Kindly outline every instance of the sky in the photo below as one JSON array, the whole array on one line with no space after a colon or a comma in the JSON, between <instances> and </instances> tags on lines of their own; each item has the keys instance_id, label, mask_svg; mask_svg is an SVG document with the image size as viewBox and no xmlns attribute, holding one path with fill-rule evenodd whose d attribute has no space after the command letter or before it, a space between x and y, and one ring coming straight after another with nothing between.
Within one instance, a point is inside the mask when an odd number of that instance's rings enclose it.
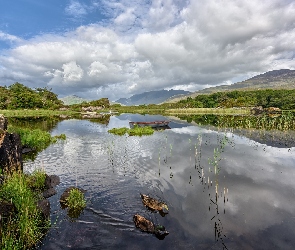
<instances>
[{"instance_id":1,"label":"sky","mask_svg":"<svg viewBox=\"0 0 295 250\"><path fill-rule=\"evenodd\" d=\"M9 86L17 81L31 88L45 87L62 97L75 94L83 98L92 99L108 98L112 101L148 91L167 89L178 89L195 91L208 87L238 82L267 71L279 69L295 69L295 0L126 0L0 0L0 86Z\"/></svg>"}]
</instances>

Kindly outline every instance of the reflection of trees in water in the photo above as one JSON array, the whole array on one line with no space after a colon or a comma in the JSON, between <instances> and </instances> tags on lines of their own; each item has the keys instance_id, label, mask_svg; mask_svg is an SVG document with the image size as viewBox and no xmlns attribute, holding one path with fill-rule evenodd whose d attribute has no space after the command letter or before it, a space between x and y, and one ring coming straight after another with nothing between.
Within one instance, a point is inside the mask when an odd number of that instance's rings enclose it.
<instances>
[{"instance_id":1,"label":"reflection of trees in water","mask_svg":"<svg viewBox=\"0 0 295 250\"><path fill-rule=\"evenodd\" d=\"M53 117L12 117L8 118L8 124L16 127L25 128L36 129L40 129L44 131L49 131L53 130L62 119L60 117L56 116L51 116Z\"/></svg>"},{"instance_id":2,"label":"reflection of trees in water","mask_svg":"<svg viewBox=\"0 0 295 250\"><path fill-rule=\"evenodd\" d=\"M282 115L275 117L267 115L258 116L222 115L211 115L213 114L203 115L179 116L179 118L188 122L194 122L200 125L208 125L215 126L211 129L216 129L221 130L231 128L233 133L244 136L250 139L260 143L266 144L270 146L275 146L281 148L287 148L295 146L295 115L291 112L287 112Z\"/></svg>"},{"instance_id":3,"label":"reflection of trees in water","mask_svg":"<svg viewBox=\"0 0 295 250\"><path fill-rule=\"evenodd\" d=\"M109 124L110 119L110 115L101 115L99 116L95 117L97 118L89 118L86 120L92 121L90 122L97 123L107 125Z\"/></svg>"}]
</instances>

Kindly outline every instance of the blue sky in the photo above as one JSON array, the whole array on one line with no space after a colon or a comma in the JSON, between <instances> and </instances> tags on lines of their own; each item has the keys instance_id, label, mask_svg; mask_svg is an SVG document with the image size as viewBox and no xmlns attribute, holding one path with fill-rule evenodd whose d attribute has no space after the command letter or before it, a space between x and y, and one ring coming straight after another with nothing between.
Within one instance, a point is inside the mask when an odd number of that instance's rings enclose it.
<instances>
[{"instance_id":1,"label":"blue sky","mask_svg":"<svg viewBox=\"0 0 295 250\"><path fill-rule=\"evenodd\" d=\"M285 68L295 69L295 2L290 0L258 0L254 1L240 0L85 0L52 0L48 1L32 0L0 0L0 85L9 85L17 81L31 87L49 87L61 97L72 94L91 99L106 97L113 100L152 90L171 89L182 89L194 91L207 87L223 84L230 84L270 70Z\"/></svg>"}]
</instances>

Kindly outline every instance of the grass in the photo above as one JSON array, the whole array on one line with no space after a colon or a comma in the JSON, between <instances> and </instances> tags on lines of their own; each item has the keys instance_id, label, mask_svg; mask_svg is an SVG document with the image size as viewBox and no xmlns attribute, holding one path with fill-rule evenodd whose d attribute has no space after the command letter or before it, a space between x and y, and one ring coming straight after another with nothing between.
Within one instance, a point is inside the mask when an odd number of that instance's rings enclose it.
<instances>
[{"instance_id":1,"label":"grass","mask_svg":"<svg viewBox=\"0 0 295 250\"><path fill-rule=\"evenodd\" d=\"M250 114L250 109L248 108L187 108L183 109L169 109L165 110L165 113L168 114Z\"/></svg>"},{"instance_id":2,"label":"grass","mask_svg":"<svg viewBox=\"0 0 295 250\"><path fill-rule=\"evenodd\" d=\"M84 209L86 206L86 201L84 195L85 194L78 189L76 188L72 188L74 189L70 190L70 193L67 199L66 200L66 205L67 205L69 209L74 209L72 210L79 209Z\"/></svg>"},{"instance_id":3,"label":"grass","mask_svg":"<svg viewBox=\"0 0 295 250\"><path fill-rule=\"evenodd\" d=\"M65 205L68 209L67 213L70 218L73 219L78 218L86 206L86 200L82 191L77 188L70 189L69 196L66 198Z\"/></svg>"},{"instance_id":4,"label":"grass","mask_svg":"<svg viewBox=\"0 0 295 250\"><path fill-rule=\"evenodd\" d=\"M45 229L49 228L49 221L44 221L40 212L36 205L38 196L30 187L27 176L19 172L15 172L7 176L7 177L0 189L0 198L13 203L16 207L17 213L5 223L2 224L1 239L1 249L28 249L33 247L41 240L44 235ZM33 174L37 179L39 183L40 172Z\"/></svg>"},{"instance_id":5,"label":"grass","mask_svg":"<svg viewBox=\"0 0 295 250\"><path fill-rule=\"evenodd\" d=\"M37 169L31 174L26 176L27 181L27 185L28 185L30 189L35 190L40 190L40 191L44 190L45 186L46 173L44 171Z\"/></svg>"},{"instance_id":6,"label":"grass","mask_svg":"<svg viewBox=\"0 0 295 250\"><path fill-rule=\"evenodd\" d=\"M126 133L130 136L135 136L152 135L154 133L154 129L148 126L143 127L135 126L135 127L130 129L125 127L121 128L114 128L110 130L107 131L110 133L111 133L122 136L123 135L127 134Z\"/></svg>"},{"instance_id":7,"label":"grass","mask_svg":"<svg viewBox=\"0 0 295 250\"><path fill-rule=\"evenodd\" d=\"M63 134L56 136L52 137L49 132L44 131L40 129L36 129L22 128L9 125L8 128L8 132L11 133L15 133L19 134L21 139L22 145L26 145L39 151L44 149L50 145L52 143L56 143L58 139L66 139L66 136Z\"/></svg>"},{"instance_id":8,"label":"grass","mask_svg":"<svg viewBox=\"0 0 295 250\"><path fill-rule=\"evenodd\" d=\"M31 117L50 116L68 115L72 115L77 114L77 112L68 110L69 111L50 110L41 110L43 109L33 110L25 109L23 110L0 110L0 114L2 114L7 117Z\"/></svg>"}]
</instances>

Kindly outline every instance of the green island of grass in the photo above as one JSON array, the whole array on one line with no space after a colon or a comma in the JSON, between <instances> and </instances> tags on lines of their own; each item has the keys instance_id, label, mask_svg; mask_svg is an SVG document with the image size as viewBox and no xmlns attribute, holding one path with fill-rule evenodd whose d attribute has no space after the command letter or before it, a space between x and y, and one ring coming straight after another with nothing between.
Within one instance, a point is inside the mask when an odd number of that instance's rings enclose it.
<instances>
[{"instance_id":1,"label":"green island of grass","mask_svg":"<svg viewBox=\"0 0 295 250\"><path fill-rule=\"evenodd\" d=\"M136 127L129 129L131 128L122 127L124 128L114 128L110 130L108 130L108 132L116 135L120 135L121 136L126 134L126 133L130 136L135 136L152 135L154 133L154 129L148 126L143 127L135 126Z\"/></svg>"}]
</instances>

